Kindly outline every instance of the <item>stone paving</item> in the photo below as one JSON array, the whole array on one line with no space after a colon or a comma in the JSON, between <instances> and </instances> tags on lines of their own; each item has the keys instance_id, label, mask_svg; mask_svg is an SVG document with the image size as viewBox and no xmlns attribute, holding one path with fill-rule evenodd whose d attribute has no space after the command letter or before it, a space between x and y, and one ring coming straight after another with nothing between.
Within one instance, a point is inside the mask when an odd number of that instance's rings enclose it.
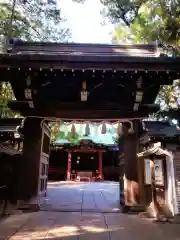
<instances>
[{"instance_id":1,"label":"stone paving","mask_svg":"<svg viewBox=\"0 0 180 240\"><path fill-rule=\"evenodd\" d=\"M98 212L119 212L119 184L115 182L93 182L87 183L79 182L81 183L73 182L53 182L48 184L48 188L47 195L42 206L42 210L65 211L75 211Z\"/></svg>"},{"instance_id":2,"label":"stone paving","mask_svg":"<svg viewBox=\"0 0 180 240\"><path fill-rule=\"evenodd\" d=\"M116 184L108 183L87 184L80 184L86 197L81 201L81 205L85 207L76 206L76 210L81 209L77 212L64 211L71 204L75 203L76 205L79 200L79 188L74 187L74 188L67 183L63 184L57 184L50 184L47 198L49 202L57 205L49 207L49 205L46 206L47 211L42 211L34 213L26 213L13 215L5 219L0 222L0 240L39 240L43 239L54 240L94 240L98 239L109 240L118 240L116 239L128 240L180 240L180 228L178 224L160 223L156 223L149 220L142 219L136 215L127 215L119 213L114 213L111 211L107 212L103 209L113 209L117 199L109 196L108 198L104 197L97 197L96 200L92 200L91 194L95 194L95 196L100 196L100 191L109 192L108 188L111 188L112 192L119 190ZM60 188L64 188L68 189L69 185L69 191L65 190L68 196L67 203L64 195L63 201L66 206L60 204L61 200ZM97 213L93 212L95 208L102 211ZM93 208L91 206L87 206L87 203L94 203ZM51 199L57 194L56 202ZM100 199L107 203L102 203L102 205L98 202ZM72 192L72 188L78 190L74 190L72 196L68 191ZM93 211L85 212L86 208L88 210L93 209ZM99 195L98 195L96 191L99 187ZM101 190L100 189L107 189L105 190ZM50 187L52 185L55 187ZM56 190L51 190L56 188Z\"/></svg>"}]
</instances>

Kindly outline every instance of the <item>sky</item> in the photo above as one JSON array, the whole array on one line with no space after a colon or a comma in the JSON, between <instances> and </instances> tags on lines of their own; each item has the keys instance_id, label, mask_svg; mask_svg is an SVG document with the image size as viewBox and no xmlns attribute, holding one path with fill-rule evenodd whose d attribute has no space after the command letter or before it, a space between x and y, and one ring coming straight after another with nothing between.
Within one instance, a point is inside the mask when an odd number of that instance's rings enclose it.
<instances>
[{"instance_id":1,"label":"sky","mask_svg":"<svg viewBox=\"0 0 180 240\"><path fill-rule=\"evenodd\" d=\"M103 20L101 13L100 13L103 7L99 0L86 0L84 4L77 3L72 1L73 0L59 0L59 7L60 7L62 11L62 15L67 19L66 24L67 27L71 29L72 36L72 40L73 42L82 43L111 43L112 38L110 33L113 31L113 27L110 23L102 26Z\"/></svg>"}]
</instances>

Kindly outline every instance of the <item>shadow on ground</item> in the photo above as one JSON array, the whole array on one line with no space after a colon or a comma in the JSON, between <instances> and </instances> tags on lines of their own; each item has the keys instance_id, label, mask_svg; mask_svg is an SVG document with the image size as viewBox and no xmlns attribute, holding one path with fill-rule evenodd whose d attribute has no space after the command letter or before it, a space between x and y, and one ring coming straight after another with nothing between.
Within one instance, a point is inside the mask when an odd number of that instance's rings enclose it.
<instances>
[{"instance_id":1,"label":"shadow on ground","mask_svg":"<svg viewBox=\"0 0 180 240\"><path fill-rule=\"evenodd\" d=\"M92 239L115 240L119 239L128 240L176 240L180 239L180 229L178 224L163 223L154 223L152 220L142 219L137 215L114 213L113 210L119 206L119 185L116 183L107 182L101 183L83 183L73 184L69 182L63 183L56 183L49 183L46 201L42 207L40 212L32 213L24 213L10 216L0 222L0 240L32 240L30 239L37 240L45 239L54 240L79 240ZM63 211L63 209L67 209L69 211ZM90 212L86 212L88 208ZM101 210L99 214L97 210ZM43 211L43 206L46 211Z\"/></svg>"},{"instance_id":2,"label":"shadow on ground","mask_svg":"<svg viewBox=\"0 0 180 240\"><path fill-rule=\"evenodd\" d=\"M52 212L48 213L44 212L38 212L36 213L23 214L15 216L11 216L0 223L0 239L21 240L27 240L31 239L36 240L46 239L53 240L66 240L100 239L106 240L107 239L115 240L119 239L128 240L153 240L178 240L180 236L180 227L176 224L156 224L149 220L141 219L136 216L130 216L117 213L115 214L104 214L72 213L56 213Z\"/></svg>"}]
</instances>

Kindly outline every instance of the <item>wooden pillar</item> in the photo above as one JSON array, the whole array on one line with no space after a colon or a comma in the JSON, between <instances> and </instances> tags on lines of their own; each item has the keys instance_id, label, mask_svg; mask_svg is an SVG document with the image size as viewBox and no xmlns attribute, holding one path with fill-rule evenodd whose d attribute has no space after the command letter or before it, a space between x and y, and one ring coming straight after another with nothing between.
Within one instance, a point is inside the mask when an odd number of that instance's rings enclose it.
<instances>
[{"instance_id":1,"label":"wooden pillar","mask_svg":"<svg viewBox=\"0 0 180 240\"><path fill-rule=\"evenodd\" d=\"M46 194L47 181L48 171L49 153L50 137L50 130L46 124L42 123L42 119L38 118L26 118L24 122L24 129L23 127L24 135L23 163L22 182L23 194L23 198L28 206L26 208L39 208L39 204L40 204L39 200Z\"/></svg>"},{"instance_id":2,"label":"wooden pillar","mask_svg":"<svg viewBox=\"0 0 180 240\"><path fill-rule=\"evenodd\" d=\"M70 180L71 178L71 163L72 153L70 152L68 152L68 160L67 173L67 180Z\"/></svg>"},{"instance_id":3,"label":"wooden pillar","mask_svg":"<svg viewBox=\"0 0 180 240\"><path fill-rule=\"evenodd\" d=\"M103 173L102 160L102 151L98 151L98 157L99 169L98 167L99 175L100 179L103 179Z\"/></svg>"},{"instance_id":4,"label":"wooden pillar","mask_svg":"<svg viewBox=\"0 0 180 240\"><path fill-rule=\"evenodd\" d=\"M123 207L125 210L131 208L129 207L137 206L140 202L140 191L139 184L138 163L137 159L138 145L138 122L134 120L133 125L133 131L129 131L130 127L124 124L123 129L123 144L122 144L124 155L124 162L123 166L121 170L122 172L123 170L122 176L124 172L123 181L123 185L122 190L124 193L124 203L123 201L124 206Z\"/></svg>"}]
</instances>

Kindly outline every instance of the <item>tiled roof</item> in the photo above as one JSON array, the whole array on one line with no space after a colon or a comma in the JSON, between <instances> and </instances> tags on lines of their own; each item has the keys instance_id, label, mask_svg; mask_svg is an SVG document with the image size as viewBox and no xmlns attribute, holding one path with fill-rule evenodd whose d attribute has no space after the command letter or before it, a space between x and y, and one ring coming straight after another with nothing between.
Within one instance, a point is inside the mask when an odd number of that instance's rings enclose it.
<instances>
[{"instance_id":1,"label":"tiled roof","mask_svg":"<svg viewBox=\"0 0 180 240\"><path fill-rule=\"evenodd\" d=\"M180 131L178 131L175 125L171 125L167 122L155 121L144 121L146 127L148 131L148 135L151 136L157 137L156 136L172 137L176 135L180 135Z\"/></svg>"},{"instance_id":2,"label":"tiled roof","mask_svg":"<svg viewBox=\"0 0 180 240\"><path fill-rule=\"evenodd\" d=\"M88 44L66 43L61 43L39 42L24 42L20 40L16 40L12 46L12 50L14 53L23 54L40 54L47 55L45 54L61 55L84 56L122 56L149 57L157 57L158 55L158 49L156 44L144 44L124 45L120 45L98 44Z\"/></svg>"},{"instance_id":3,"label":"tiled roof","mask_svg":"<svg viewBox=\"0 0 180 240\"><path fill-rule=\"evenodd\" d=\"M1 118L0 121L0 133L11 132L17 132L17 128L21 123L23 118Z\"/></svg>"}]
</instances>

